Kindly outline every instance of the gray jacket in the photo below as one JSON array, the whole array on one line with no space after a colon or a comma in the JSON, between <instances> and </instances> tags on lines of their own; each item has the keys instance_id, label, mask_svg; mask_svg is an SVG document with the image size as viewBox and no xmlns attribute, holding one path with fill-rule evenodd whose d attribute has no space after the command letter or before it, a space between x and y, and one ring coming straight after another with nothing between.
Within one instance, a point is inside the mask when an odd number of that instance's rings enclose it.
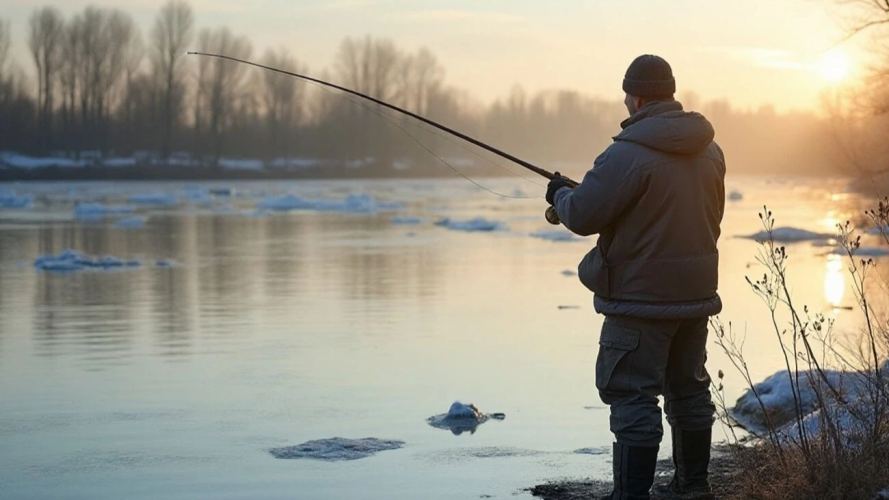
<instances>
[{"instance_id":1,"label":"gray jacket","mask_svg":"<svg viewBox=\"0 0 889 500\"><path fill-rule=\"evenodd\" d=\"M724 178L726 170L723 152L714 141L714 128L701 114L683 111L680 103L675 101L650 102L621 124L623 130L599 157L576 189L562 188L554 195L555 207L564 226L582 236L599 234L598 244L580 263L578 269L581 282L594 293L594 306L600 314L649 318L680 319L708 316L720 312L722 305L717 293L718 275L717 242L724 210Z\"/></svg>"}]
</instances>

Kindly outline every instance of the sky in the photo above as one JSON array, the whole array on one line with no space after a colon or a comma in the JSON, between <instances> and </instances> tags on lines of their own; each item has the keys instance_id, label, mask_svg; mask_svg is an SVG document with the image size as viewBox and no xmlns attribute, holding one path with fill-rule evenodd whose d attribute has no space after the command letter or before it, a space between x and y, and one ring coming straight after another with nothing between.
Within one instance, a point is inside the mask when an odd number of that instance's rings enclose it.
<instances>
[{"instance_id":1,"label":"sky","mask_svg":"<svg viewBox=\"0 0 889 500\"><path fill-rule=\"evenodd\" d=\"M315 75L330 67L343 37L369 35L390 37L405 51L425 46L434 52L446 69L446 83L465 90L482 103L505 97L516 84L528 92L565 87L607 99L622 99L621 80L628 64L639 54L654 53L665 57L673 67L679 94L692 90L706 100L727 98L734 106L753 109L769 104L780 111L817 109L822 92L855 79L867 64L867 45L860 37L838 45L849 27L848 11L833 0L537 0L192 0L198 28L225 26L252 39L255 55L269 47L287 46ZM90 4L124 9L132 15L146 36L161 0L0 0L0 16L12 20L14 55L21 67L33 68L24 43L28 18L33 8L52 3L69 16Z\"/></svg>"}]
</instances>

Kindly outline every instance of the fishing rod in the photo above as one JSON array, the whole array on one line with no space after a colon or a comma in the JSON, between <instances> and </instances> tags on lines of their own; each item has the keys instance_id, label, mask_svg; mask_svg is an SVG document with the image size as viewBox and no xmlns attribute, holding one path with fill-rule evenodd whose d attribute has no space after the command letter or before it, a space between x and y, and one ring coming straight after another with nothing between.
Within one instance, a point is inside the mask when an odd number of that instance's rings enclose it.
<instances>
[{"instance_id":1,"label":"fishing rod","mask_svg":"<svg viewBox=\"0 0 889 500\"><path fill-rule=\"evenodd\" d=\"M186 55L195 55L229 60L297 78L341 91L364 99L384 107L401 113L454 136L506 159L550 180L561 177L567 181L572 188L576 187L578 183L557 173L553 173L467 135L427 118L402 108L360 92L312 77L225 55L194 51L189 51ZM545 217L550 224L558 225L560 221L554 207L550 206L546 209Z\"/></svg>"}]
</instances>

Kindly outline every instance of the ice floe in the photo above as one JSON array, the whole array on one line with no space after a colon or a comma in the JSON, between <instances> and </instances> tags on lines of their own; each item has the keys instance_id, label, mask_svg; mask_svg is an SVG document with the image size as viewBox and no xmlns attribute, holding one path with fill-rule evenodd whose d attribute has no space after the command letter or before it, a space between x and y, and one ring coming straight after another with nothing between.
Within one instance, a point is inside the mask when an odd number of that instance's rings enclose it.
<instances>
[{"instance_id":1,"label":"ice floe","mask_svg":"<svg viewBox=\"0 0 889 500\"><path fill-rule=\"evenodd\" d=\"M399 203L379 201L366 194L357 195L353 194L348 195L345 200L307 199L288 194L280 196L271 197L261 201L257 204L257 208L279 211L304 210L324 211L354 213L371 213L381 211L397 210L404 207Z\"/></svg>"},{"instance_id":2,"label":"ice floe","mask_svg":"<svg viewBox=\"0 0 889 500\"><path fill-rule=\"evenodd\" d=\"M178 266L177 262L171 259L165 259L163 260L159 260L155 262L155 266L158 268L169 268Z\"/></svg>"},{"instance_id":3,"label":"ice floe","mask_svg":"<svg viewBox=\"0 0 889 500\"><path fill-rule=\"evenodd\" d=\"M123 260L113 256L95 257L86 256L76 251L68 249L63 251L57 255L44 255L37 258L34 262L35 268L46 271L65 272L70 272L88 270L104 270L134 268L141 266L141 263L137 260Z\"/></svg>"},{"instance_id":4,"label":"ice floe","mask_svg":"<svg viewBox=\"0 0 889 500\"><path fill-rule=\"evenodd\" d=\"M577 272L575 270L565 269L567 270L564 270L560 273L564 276L569 277L577 276Z\"/></svg>"},{"instance_id":5,"label":"ice floe","mask_svg":"<svg viewBox=\"0 0 889 500\"><path fill-rule=\"evenodd\" d=\"M391 219L391 223L398 225L416 225L422 223L422 219L418 217L408 216L396 216Z\"/></svg>"},{"instance_id":6,"label":"ice floe","mask_svg":"<svg viewBox=\"0 0 889 500\"><path fill-rule=\"evenodd\" d=\"M114 225L115 228L119 228L138 229L144 228L145 224L147 220L146 217L138 216L133 216L118 220Z\"/></svg>"},{"instance_id":7,"label":"ice floe","mask_svg":"<svg viewBox=\"0 0 889 500\"><path fill-rule=\"evenodd\" d=\"M397 440L384 440L376 438L350 439L336 437L325 439L308 441L299 445L269 449L272 456L279 459L311 459L327 461L341 461L354 460L369 457L378 452L402 448L405 442Z\"/></svg>"},{"instance_id":8,"label":"ice floe","mask_svg":"<svg viewBox=\"0 0 889 500\"><path fill-rule=\"evenodd\" d=\"M743 200L743 195L740 191L734 190L733 190L728 194L728 199L731 201L739 201Z\"/></svg>"},{"instance_id":9,"label":"ice floe","mask_svg":"<svg viewBox=\"0 0 889 500\"><path fill-rule=\"evenodd\" d=\"M100 220L104 218L131 214L134 210L134 207L125 205L107 205L97 202L86 202L75 205L74 215L77 219L84 220Z\"/></svg>"},{"instance_id":10,"label":"ice floe","mask_svg":"<svg viewBox=\"0 0 889 500\"><path fill-rule=\"evenodd\" d=\"M834 234L814 232L802 229L791 227L777 227L772 230L771 236L775 242L786 243L823 240L834 238ZM741 237L759 241L763 241L769 239L769 234L765 231L761 231L756 233Z\"/></svg>"},{"instance_id":11,"label":"ice floe","mask_svg":"<svg viewBox=\"0 0 889 500\"><path fill-rule=\"evenodd\" d=\"M431 426L436 428L449 430L455 435L459 435L465 432L474 434L478 426L491 419L502 420L506 417L501 413L486 414L481 412L474 404L464 404L458 401L452 404L447 413L433 416L427 419L427 423Z\"/></svg>"},{"instance_id":12,"label":"ice floe","mask_svg":"<svg viewBox=\"0 0 889 500\"><path fill-rule=\"evenodd\" d=\"M542 229L530 234L533 237L550 241L559 242L572 242L583 241L583 239L564 229Z\"/></svg>"},{"instance_id":13,"label":"ice floe","mask_svg":"<svg viewBox=\"0 0 889 500\"><path fill-rule=\"evenodd\" d=\"M9 209L27 209L31 208L32 202L32 197L29 195L19 195L13 190L0 189L0 208Z\"/></svg>"},{"instance_id":14,"label":"ice floe","mask_svg":"<svg viewBox=\"0 0 889 500\"><path fill-rule=\"evenodd\" d=\"M166 206L170 206L178 204L178 199L174 195L166 193L147 193L143 194L137 194L133 195L128 198L129 203L144 205Z\"/></svg>"},{"instance_id":15,"label":"ice floe","mask_svg":"<svg viewBox=\"0 0 889 500\"><path fill-rule=\"evenodd\" d=\"M200 205L206 205L211 204L213 200L209 193L204 189L198 186L186 186L183 190L184 197L188 202Z\"/></svg>"},{"instance_id":16,"label":"ice floe","mask_svg":"<svg viewBox=\"0 0 889 500\"><path fill-rule=\"evenodd\" d=\"M452 230L471 232L488 232L506 229L506 227L503 223L495 221L491 221L481 217L477 217L469 220L454 220L450 218L444 218L435 222L435 225Z\"/></svg>"},{"instance_id":17,"label":"ice floe","mask_svg":"<svg viewBox=\"0 0 889 500\"><path fill-rule=\"evenodd\" d=\"M612 453L612 447L595 447L581 448L576 450L572 453L578 454L595 455L608 455Z\"/></svg>"}]
</instances>

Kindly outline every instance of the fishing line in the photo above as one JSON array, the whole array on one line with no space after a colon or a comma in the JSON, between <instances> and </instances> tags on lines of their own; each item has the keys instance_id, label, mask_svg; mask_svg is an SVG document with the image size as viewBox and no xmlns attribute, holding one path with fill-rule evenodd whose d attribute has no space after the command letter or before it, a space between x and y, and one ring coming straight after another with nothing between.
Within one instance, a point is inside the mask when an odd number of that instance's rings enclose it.
<instances>
[{"instance_id":1,"label":"fishing line","mask_svg":"<svg viewBox=\"0 0 889 500\"><path fill-rule=\"evenodd\" d=\"M479 183L468 176L437 154L403 127L394 120L392 116L385 114L378 110L370 106L355 100L344 94L339 94L354 104L355 104L376 114L391 125L399 129L425 150L439 161L476 186L490 193L503 198L520 199L531 199L542 198L535 196L525 196L509 195L498 192ZM314 84L329 94L336 95L330 90L313 82L308 82ZM514 175L518 175L514 172L506 170ZM430 129L425 131L432 132Z\"/></svg>"},{"instance_id":2,"label":"fishing line","mask_svg":"<svg viewBox=\"0 0 889 500\"><path fill-rule=\"evenodd\" d=\"M322 80L308 76L224 55L200 52L188 52L188 54L225 59L265 69L271 71L287 75L342 91L347 94L351 94L406 115L490 152L507 159L550 180L560 177L567 182L570 187L576 187L578 183L563 176L559 176L555 174L469 136L417 114L362 93ZM488 191L494 192L482 186L445 161L411 134L398 125L394 124L421 145L424 149L474 184Z\"/></svg>"}]
</instances>

